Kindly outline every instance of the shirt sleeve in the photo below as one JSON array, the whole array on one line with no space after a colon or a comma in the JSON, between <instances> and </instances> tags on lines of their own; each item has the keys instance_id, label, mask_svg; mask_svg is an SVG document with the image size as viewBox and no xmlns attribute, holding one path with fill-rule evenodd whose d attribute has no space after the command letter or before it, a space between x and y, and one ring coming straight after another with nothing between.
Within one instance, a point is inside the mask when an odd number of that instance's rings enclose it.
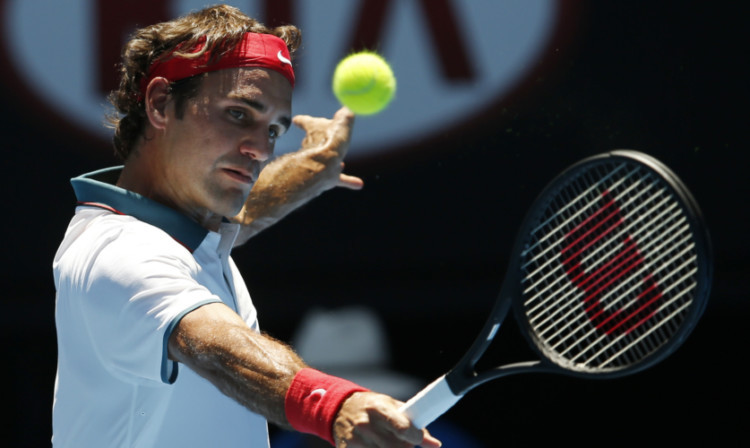
<instances>
[{"instance_id":1,"label":"shirt sleeve","mask_svg":"<svg viewBox=\"0 0 750 448\"><path fill-rule=\"evenodd\" d=\"M186 249L159 230L145 224L120 231L116 236L106 234L93 244L86 264L86 286L80 295L78 303L95 351L106 370L126 381L148 383L154 381L170 383L176 379L177 365L168 359L168 340L172 330L184 315L205 304L221 300L195 279L200 267Z\"/></svg>"}]
</instances>

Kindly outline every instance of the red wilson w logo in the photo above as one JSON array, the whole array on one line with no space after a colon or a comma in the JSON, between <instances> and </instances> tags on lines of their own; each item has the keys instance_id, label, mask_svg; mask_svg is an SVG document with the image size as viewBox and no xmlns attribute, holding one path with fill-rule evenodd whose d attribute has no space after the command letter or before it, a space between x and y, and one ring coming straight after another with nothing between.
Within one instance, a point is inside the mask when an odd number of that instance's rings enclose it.
<instances>
[{"instance_id":1,"label":"red wilson w logo","mask_svg":"<svg viewBox=\"0 0 750 448\"><path fill-rule=\"evenodd\" d=\"M566 235L561 252L562 264L570 281L578 288L584 292L583 304L587 317L598 330L609 335L627 333L633 331L651 318L659 307L663 298L658 282L644 269L644 259L636 243L629 234L619 235L617 231L625 223L622 212L609 191L602 193L600 207ZM605 255L596 257L599 261L586 269L581 262L587 254L592 254L603 245L612 246L617 249ZM613 245L608 238L622 238Z\"/></svg>"}]
</instances>

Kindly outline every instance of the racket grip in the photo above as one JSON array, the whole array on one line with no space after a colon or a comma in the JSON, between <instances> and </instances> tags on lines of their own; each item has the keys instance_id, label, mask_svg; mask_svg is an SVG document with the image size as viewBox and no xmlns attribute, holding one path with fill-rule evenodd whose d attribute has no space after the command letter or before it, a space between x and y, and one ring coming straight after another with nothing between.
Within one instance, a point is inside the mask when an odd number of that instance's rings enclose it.
<instances>
[{"instance_id":1,"label":"racket grip","mask_svg":"<svg viewBox=\"0 0 750 448\"><path fill-rule=\"evenodd\" d=\"M401 407L400 411L404 413L409 417L413 424L419 428L424 428L443 414L459 401L463 395L456 396L451 390L446 380L446 376L443 375L424 388Z\"/></svg>"}]
</instances>

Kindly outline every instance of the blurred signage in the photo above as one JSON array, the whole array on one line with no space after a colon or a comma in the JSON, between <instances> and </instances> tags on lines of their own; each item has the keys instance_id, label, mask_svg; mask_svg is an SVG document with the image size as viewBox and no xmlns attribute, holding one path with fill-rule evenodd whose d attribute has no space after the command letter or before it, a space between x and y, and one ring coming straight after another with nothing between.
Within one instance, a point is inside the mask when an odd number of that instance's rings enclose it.
<instances>
[{"instance_id":1,"label":"blurred signage","mask_svg":"<svg viewBox=\"0 0 750 448\"><path fill-rule=\"evenodd\" d=\"M380 52L391 62L399 83L395 101L381 115L358 118L350 154L354 158L377 155L418 144L448 130L465 125L509 95L551 49L563 15L561 9L566 2L548 0L247 0L226 2L269 25L293 23L303 30L303 46L295 61L298 77L293 113L329 116L339 107L330 89L330 79L337 61L351 51L366 48ZM65 125L108 140L110 131L103 126L107 92L116 85L116 66L122 45L135 27L162 21L205 6L205 0L0 0L7 78L5 86L32 98L28 100L61 118ZM302 136L298 129L279 141L279 153L296 149Z\"/></svg>"}]
</instances>

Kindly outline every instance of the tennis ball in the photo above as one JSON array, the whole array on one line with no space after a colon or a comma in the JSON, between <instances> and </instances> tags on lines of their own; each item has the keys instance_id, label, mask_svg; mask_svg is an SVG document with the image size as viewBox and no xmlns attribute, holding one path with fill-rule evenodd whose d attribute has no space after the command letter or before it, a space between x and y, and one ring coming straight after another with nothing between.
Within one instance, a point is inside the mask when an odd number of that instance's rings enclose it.
<instances>
[{"instance_id":1,"label":"tennis ball","mask_svg":"<svg viewBox=\"0 0 750 448\"><path fill-rule=\"evenodd\" d=\"M396 80L389 64L379 55L373 52L364 51L349 55L338 63L333 76L332 89L339 102L356 114L363 115L372 115L381 111L392 101L396 88Z\"/></svg>"}]
</instances>

